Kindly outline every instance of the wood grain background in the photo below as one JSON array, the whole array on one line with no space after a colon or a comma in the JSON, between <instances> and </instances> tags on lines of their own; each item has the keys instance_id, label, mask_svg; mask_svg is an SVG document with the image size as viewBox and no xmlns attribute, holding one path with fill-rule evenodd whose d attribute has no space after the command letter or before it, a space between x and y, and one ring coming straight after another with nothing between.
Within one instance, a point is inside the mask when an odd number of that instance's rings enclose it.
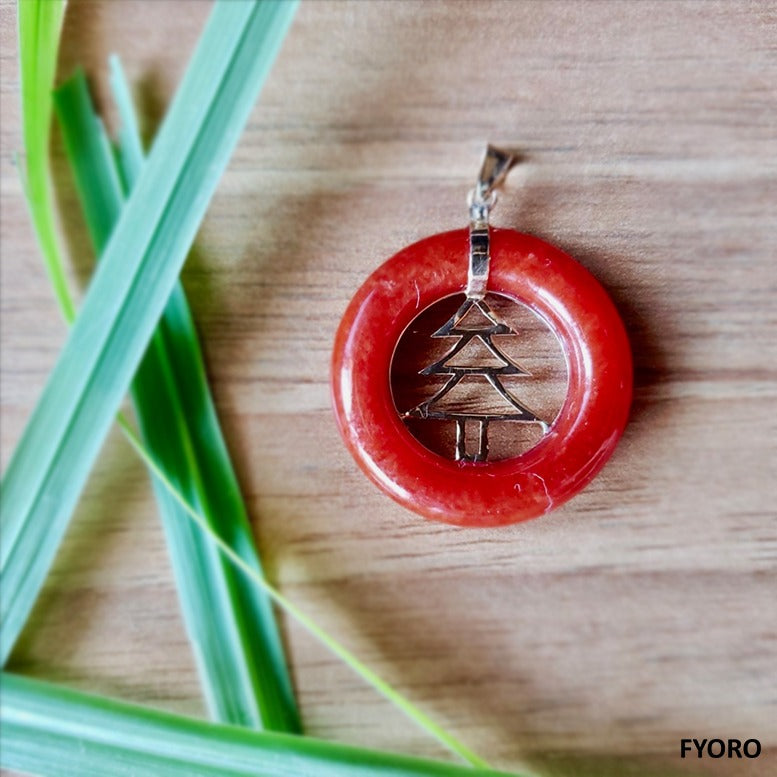
<instances>
[{"instance_id":1,"label":"wood grain background","mask_svg":"<svg viewBox=\"0 0 777 777\"><path fill-rule=\"evenodd\" d=\"M257 542L273 581L369 664L496 766L556 777L774 774L777 770L777 615L775 246L777 242L777 5L773 2L596 2L307 0L300 12L215 198L183 275L201 333L215 397L252 516ZM512 173L493 222L531 232L565 248L603 281L625 318L636 360L636 392L631 423L610 464L580 496L547 518L500 530L469 531L423 522L383 497L360 474L339 441L328 405L328 362L334 329L350 297L372 268L412 240L466 224L464 200L487 140L524 150L525 162ZM204 712L146 473L123 441L114 434L104 448L39 604L13 658L13 670L196 715ZM14 5L2 1L2 454L6 463L65 337L25 211L12 153L21 148ZM106 112L106 55L120 52L151 130L171 97L210 9L207 2L70 0L64 32L60 76L82 63ZM443 758L439 748L295 625L282 621L307 731L313 736ZM83 287L93 261L55 136L57 192L75 283ZM757 737L765 747L760 759L738 762L679 759L680 737Z\"/></svg>"}]
</instances>

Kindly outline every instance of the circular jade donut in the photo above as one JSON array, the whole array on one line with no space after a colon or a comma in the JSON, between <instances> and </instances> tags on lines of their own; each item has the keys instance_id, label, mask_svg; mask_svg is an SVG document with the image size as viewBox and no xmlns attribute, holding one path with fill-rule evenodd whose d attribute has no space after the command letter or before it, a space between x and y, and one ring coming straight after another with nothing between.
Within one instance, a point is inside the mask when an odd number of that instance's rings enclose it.
<instances>
[{"instance_id":1,"label":"circular jade donut","mask_svg":"<svg viewBox=\"0 0 777 777\"><path fill-rule=\"evenodd\" d=\"M537 517L557 507L583 488L611 456L627 420L632 392L632 359L626 332L612 301L593 276L564 252L535 237L504 229L491 229L489 290L529 307L556 334L565 355L568 377L567 394L560 411L538 444L521 455L493 462L454 461L431 452L410 433L395 408L391 388L391 363L396 345L409 323L437 300L463 292L467 273L469 231L464 229L431 236L400 251L373 272L353 297L336 334L332 363L332 394L336 420L343 439L359 466L382 490L405 507L431 519L464 526L499 526Z\"/></svg>"}]
</instances>

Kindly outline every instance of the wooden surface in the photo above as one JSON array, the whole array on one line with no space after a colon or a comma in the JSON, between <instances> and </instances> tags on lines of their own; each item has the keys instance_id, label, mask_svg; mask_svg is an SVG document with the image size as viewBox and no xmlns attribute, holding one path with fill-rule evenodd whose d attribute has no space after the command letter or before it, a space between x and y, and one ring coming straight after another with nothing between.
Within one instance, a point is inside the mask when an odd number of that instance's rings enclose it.
<instances>
[{"instance_id":1,"label":"wooden surface","mask_svg":"<svg viewBox=\"0 0 777 777\"><path fill-rule=\"evenodd\" d=\"M206 218L184 278L203 340L213 390L271 579L363 659L494 765L556 776L764 775L777 773L775 443L777 407L775 314L777 7L773 2L328 2L305 1ZM472 532L424 522L394 505L362 477L340 443L329 408L327 377L331 338L349 297L377 263L421 236L465 225L465 202L486 140L523 150L526 162L512 173L493 222L534 233L566 249L603 281L625 318L636 360L636 396L626 436L605 470L580 496L547 518L501 530ZM146 472L115 433L105 446L39 604L13 659L13 670L196 715L203 709ZM6 463L65 337L26 215L12 155L21 147L14 9L4 0L2 18L2 452ZM83 63L106 110L106 56L120 52L151 128L175 89L208 12L206 2L71 2L65 25L60 75ZM433 756L443 751L291 622L283 623L307 732L334 740ZM93 262L55 137L57 191L76 282L83 285ZM680 737L758 737L765 753L753 761L679 760Z\"/></svg>"}]
</instances>

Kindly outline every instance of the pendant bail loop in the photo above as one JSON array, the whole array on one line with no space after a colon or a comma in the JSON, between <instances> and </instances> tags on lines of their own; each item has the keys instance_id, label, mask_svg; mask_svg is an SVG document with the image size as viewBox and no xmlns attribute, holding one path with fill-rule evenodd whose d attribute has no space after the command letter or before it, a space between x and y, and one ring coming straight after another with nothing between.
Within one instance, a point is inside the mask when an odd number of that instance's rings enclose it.
<instances>
[{"instance_id":1,"label":"pendant bail loop","mask_svg":"<svg viewBox=\"0 0 777 777\"><path fill-rule=\"evenodd\" d=\"M516 155L488 144L475 188L469 193L468 202L470 217L470 239L469 266L466 296L470 299L484 299L487 289L490 261L489 242L489 215L496 201L496 189L503 181L516 160Z\"/></svg>"}]
</instances>

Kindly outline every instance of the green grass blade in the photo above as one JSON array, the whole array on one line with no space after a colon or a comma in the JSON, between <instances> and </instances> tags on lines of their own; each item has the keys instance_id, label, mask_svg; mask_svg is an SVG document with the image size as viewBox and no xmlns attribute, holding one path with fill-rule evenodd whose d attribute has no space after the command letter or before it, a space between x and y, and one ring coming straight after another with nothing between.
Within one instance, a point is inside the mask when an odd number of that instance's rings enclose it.
<instances>
[{"instance_id":1,"label":"green grass blade","mask_svg":"<svg viewBox=\"0 0 777 777\"><path fill-rule=\"evenodd\" d=\"M292 18L296 3L267 0L258 4L239 2L217 3L145 165L107 245L80 314L10 462L0 494L3 539L0 562L0 659L5 663L33 605L53 559L88 474L164 308L209 201Z\"/></svg>"},{"instance_id":2,"label":"green grass blade","mask_svg":"<svg viewBox=\"0 0 777 777\"><path fill-rule=\"evenodd\" d=\"M139 175L145 158L140 130L129 86L118 57L114 55L110 57L110 81L111 89L119 114L121 122L118 132L118 141L116 151L117 165L124 178L125 190L129 191Z\"/></svg>"},{"instance_id":3,"label":"green grass blade","mask_svg":"<svg viewBox=\"0 0 777 777\"><path fill-rule=\"evenodd\" d=\"M212 541L190 522L177 501L153 478L156 498L165 532L182 607L211 715L222 722L295 733L300 732L300 720L271 603L267 595L224 558ZM178 486L179 490L219 535L230 538L230 545L257 574L262 574L245 508L220 428L207 382L197 335L183 288L177 283L133 382L132 394L146 447ZM96 118L83 72L78 72L55 92L55 106L89 230L97 252L102 250L122 210L124 194L113 152L101 122ZM117 59L112 61L112 83L123 125L117 154L128 190L133 185L143 165L142 149L129 91Z\"/></svg>"},{"instance_id":4,"label":"green grass blade","mask_svg":"<svg viewBox=\"0 0 777 777\"><path fill-rule=\"evenodd\" d=\"M502 774L404 756L382 753L325 742L311 738L273 732L259 732L237 727L213 724L86 694L4 673L0 681L3 699L0 711L0 756L4 767L31 772L47 777L134 777L140 774L152 777L379 777L507 777Z\"/></svg>"},{"instance_id":5,"label":"green grass blade","mask_svg":"<svg viewBox=\"0 0 777 777\"><path fill-rule=\"evenodd\" d=\"M22 178L25 193L46 268L59 305L66 320L72 322L76 310L69 294L63 265L60 255L53 204L49 162L49 145L51 118L51 91L56 71L60 35L66 4L64 0L18 0L17 10L23 130L25 152Z\"/></svg>"},{"instance_id":6,"label":"green grass blade","mask_svg":"<svg viewBox=\"0 0 777 777\"><path fill-rule=\"evenodd\" d=\"M67 157L73 170L77 190L92 244L98 254L103 250L117 222L125 201L125 190L114 156L112 148L102 122L93 110L85 75L79 67L75 74L53 92L54 109L62 132Z\"/></svg>"}]
</instances>

